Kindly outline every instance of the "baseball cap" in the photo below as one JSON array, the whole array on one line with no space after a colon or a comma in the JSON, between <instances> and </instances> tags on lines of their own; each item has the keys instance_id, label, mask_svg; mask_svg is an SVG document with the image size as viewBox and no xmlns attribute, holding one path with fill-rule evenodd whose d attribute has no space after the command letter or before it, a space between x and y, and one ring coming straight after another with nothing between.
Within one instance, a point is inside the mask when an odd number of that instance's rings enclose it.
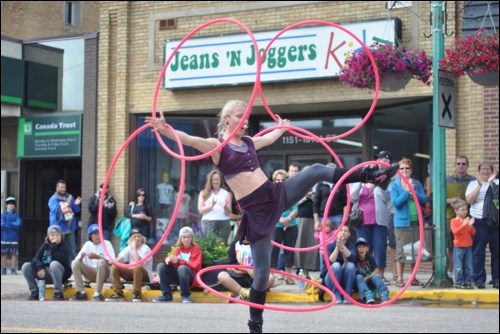
<instances>
[{"instance_id":1,"label":"baseball cap","mask_svg":"<svg viewBox=\"0 0 500 334\"><path fill-rule=\"evenodd\" d=\"M361 244L363 244L369 246L369 245L366 239L362 237L361 237L357 239L355 245L356 247Z\"/></svg>"},{"instance_id":2,"label":"baseball cap","mask_svg":"<svg viewBox=\"0 0 500 334\"><path fill-rule=\"evenodd\" d=\"M184 226L186 227L181 228L179 232L179 237L181 237L186 234L189 235L194 236L194 234L192 228L188 226Z\"/></svg>"},{"instance_id":3,"label":"baseball cap","mask_svg":"<svg viewBox=\"0 0 500 334\"><path fill-rule=\"evenodd\" d=\"M135 228L133 228L130 233L130 237L131 236L135 234L139 234L142 235L142 234L139 229Z\"/></svg>"},{"instance_id":4,"label":"baseball cap","mask_svg":"<svg viewBox=\"0 0 500 334\"><path fill-rule=\"evenodd\" d=\"M53 233L57 233L61 234L61 230L60 230L59 226L55 225L52 225L48 227L47 231L47 235L49 235Z\"/></svg>"},{"instance_id":5,"label":"baseball cap","mask_svg":"<svg viewBox=\"0 0 500 334\"><path fill-rule=\"evenodd\" d=\"M384 150L382 151L381 151L376 155L375 156L376 159L383 158L387 159L392 160L392 155L390 151Z\"/></svg>"},{"instance_id":6,"label":"baseball cap","mask_svg":"<svg viewBox=\"0 0 500 334\"><path fill-rule=\"evenodd\" d=\"M87 231L89 236L94 233L97 232L98 232L99 226L98 228L98 224L93 224L89 226Z\"/></svg>"},{"instance_id":7,"label":"baseball cap","mask_svg":"<svg viewBox=\"0 0 500 334\"><path fill-rule=\"evenodd\" d=\"M7 205L8 204L14 204L14 205L16 204L16 200L15 197L11 196L10 196L8 197L7 197L5 201Z\"/></svg>"}]
</instances>

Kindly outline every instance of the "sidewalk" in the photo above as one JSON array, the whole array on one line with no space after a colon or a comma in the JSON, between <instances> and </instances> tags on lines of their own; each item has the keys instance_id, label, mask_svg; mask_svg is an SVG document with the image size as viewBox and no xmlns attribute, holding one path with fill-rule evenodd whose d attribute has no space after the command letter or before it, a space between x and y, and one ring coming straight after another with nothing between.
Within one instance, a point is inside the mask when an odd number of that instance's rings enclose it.
<instances>
[{"instance_id":1,"label":"sidewalk","mask_svg":"<svg viewBox=\"0 0 500 334\"><path fill-rule=\"evenodd\" d=\"M432 284L426 288L419 286L410 286L398 300L416 300L453 303L461 304L466 303L478 303L499 304L499 290L494 288L488 284L486 289L460 290L462 289L433 287ZM284 284L284 281L277 280L275 285L267 295L267 303L314 303L318 301L317 295L307 295L304 291L300 291L298 283L291 285ZM26 281L19 270L17 275L5 275L1 276L1 299L26 299L29 294ZM199 291L194 291L192 295L193 302L200 303L226 303L227 301L207 292ZM150 301L161 295L160 290L150 290L143 288L142 295L143 301ZM391 299L403 289L395 286L393 281L389 287ZM71 287L64 290L64 296L67 300L76 293L75 287ZM417 276L420 281L425 284L430 278L430 273L418 273ZM111 288L111 284L106 283L103 292L105 297L109 297L113 292ZM126 300L132 300L132 295L131 287L129 284L125 293ZM51 298L54 289L49 285L46 291L47 299ZM180 298L179 292L174 292L174 301L179 302ZM86 291L90 299L93 294L95 289L91 288ZM325 300L330 302L330 297L325 294ZM318 273L314 272L311 276L318 276ZM355 293L353 297L356 299L358 295Z\"/></svg>"}]
</instances>

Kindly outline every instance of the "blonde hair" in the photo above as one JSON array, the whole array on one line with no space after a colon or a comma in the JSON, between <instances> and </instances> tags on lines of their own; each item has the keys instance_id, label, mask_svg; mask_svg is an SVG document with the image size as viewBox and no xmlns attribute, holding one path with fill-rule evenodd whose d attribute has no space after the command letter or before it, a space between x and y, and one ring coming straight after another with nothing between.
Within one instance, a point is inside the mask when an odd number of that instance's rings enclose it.
<instances>
[{"instance_id":1,"label":"blonde hair","mask_svg":"<svg viewBox=\"0 0 500 334\"><path fill-rule=\"evenodd\" d=\"M212 186L212 179L215 174L218 174L221 180L221 188L225 187L224 186L224 181L222 173L218 170L213 170L207 174L207 179L204 187L201 193L203 199L206 200L210 197Z\"/></svg>"},{"instance_id":2,"label":"blonde hair","mask_svg":"<svg viewBox=\"0 0 500 334\"><path fill-rule=\"evenodd\" d=\"M287 179L289 177L287 172L283 169L279 169L275 171L274 171L272 176L272 180L275 182L278 176L279 175L280 175L285 179Z\"/></svg>"},{"instance_id":3,"label":"blonde hair","mask_svg":"<svg viewBox=\"0 0 500 334\"><path fill-rule=\"evenodd\" d=\"M177 241L174 246L177 248L183 248L183 245L181 240L181 236L179 236ZM198 246L197 241L196 243L196 239L193 233L192 237L192 241L191 244L197 246Z\"/></svg>"},{"instance_id":4,"label":"blonde hair","mask_svg":"<svg viewBox=\"0 0 500 334\"><path fill-rule=\"evenodd\" d=\"M247 106L248 105L244 102L239 100L229 100L224 106L218 116L219 117L219 121L217 125L217 131L216 133L218 138L222 138L224 133L226 129L226 124L225 117L231 115L231 114L236 106L242 106L246 108Z\"/></svg>"},{"instance_id":5,"label":"blonde hair","mask_svg":"<svg viewBox=\"0 0 500 334\"><path fill-rule=\"evenodd\" d=\"M492 163L484 161L482 161L478 166L478 173L484 165L485 166L486 166L490 168L491 172L495 171L494 170L494 165Z\"/></svg>"}]
</instances>

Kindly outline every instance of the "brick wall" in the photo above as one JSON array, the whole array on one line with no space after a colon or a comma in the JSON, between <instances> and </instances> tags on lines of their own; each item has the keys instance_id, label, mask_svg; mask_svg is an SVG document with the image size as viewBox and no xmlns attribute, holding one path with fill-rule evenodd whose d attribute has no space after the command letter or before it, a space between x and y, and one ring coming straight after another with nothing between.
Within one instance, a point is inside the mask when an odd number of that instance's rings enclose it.
<instances>
[{"instance_id":1,"label":"brick wall","mask_svg":"<svg viewBox=\"0 0 500 334\"><path fill-rule=\"evenodd\" d=\"M80 27L69 26L64 24L64 1L46 1L42 2L34 1L2 1L1 6L2 11L1 30L3 35L24 40L83 33L98 31L99 23L99 1L81 1L82 23ZM39 18L48 18L43 21Z\"/></svg>"}]
</instances>

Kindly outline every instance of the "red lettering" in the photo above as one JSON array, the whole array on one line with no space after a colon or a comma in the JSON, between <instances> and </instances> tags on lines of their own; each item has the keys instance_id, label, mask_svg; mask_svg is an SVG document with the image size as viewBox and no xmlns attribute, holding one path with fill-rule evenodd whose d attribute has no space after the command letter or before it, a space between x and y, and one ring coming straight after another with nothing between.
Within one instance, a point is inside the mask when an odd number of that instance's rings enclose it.
<instances>
[{"instance_id":1,"label":"red lettering","mask_svg":"<svg viewBox=\"0 0 500 334\"><path fill-rule=\"evenodd\" d=\"M340 68L342 68L343 65L339 60L335 54L335 50L336 51L343 46L343 45L347 43L344 41L341 42L338 46L333 49L332 48L333 40L334 36L334 32L331 32L330 36L331 35L329 43L327 55L326 60L325 69L328 69L329 59L330 55L333 58L339 67Z\"/></svg>"}]
</instances>

